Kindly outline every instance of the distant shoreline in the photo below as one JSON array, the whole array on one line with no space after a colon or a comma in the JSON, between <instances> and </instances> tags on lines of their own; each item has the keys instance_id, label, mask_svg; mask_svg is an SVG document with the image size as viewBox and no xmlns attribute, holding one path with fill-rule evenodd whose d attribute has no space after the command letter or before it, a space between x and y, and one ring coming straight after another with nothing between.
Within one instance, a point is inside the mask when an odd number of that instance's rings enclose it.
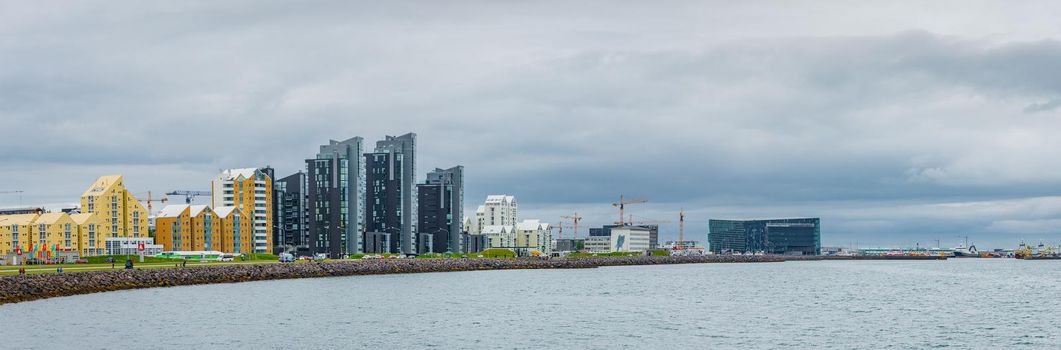
<instances>
[{"instance_id":1,"label":"distant shoreline","mask_svg":"<svg viewBox=\"0 0 1061 350\"><path fill-rule=\"evenodd\" d=\"M142 269L14 276L0 276L0 304L15 303L57 297L122 290L190 285L305 278L411 273L524 269L568 269L642 265L706 263L749 263L782 262L789 259L778 256L740 256L710 255L700 256L559 258L553 259L523 258L515 259L393 259L353 260L329 262L249 264L160 269Z\"/></svg>"}]
</instances>

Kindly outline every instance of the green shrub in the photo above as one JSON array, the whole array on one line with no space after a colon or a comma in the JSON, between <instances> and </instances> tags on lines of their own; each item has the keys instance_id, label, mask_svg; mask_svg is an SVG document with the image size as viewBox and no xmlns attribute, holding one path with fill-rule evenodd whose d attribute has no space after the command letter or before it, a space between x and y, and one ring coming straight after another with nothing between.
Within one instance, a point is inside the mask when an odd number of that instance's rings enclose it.
<instances>
[{"instance_id":1,"label":"green shrub","mask_svg":"<svg viewBox=\"0 0 1061 350\"><path fill-rule=\"evenodd\" d=\"M516 256L515 252L507 249L497 248L492 248L483 251L479 254L486 258L515 258Z\"/></svg>"}]
</instances>

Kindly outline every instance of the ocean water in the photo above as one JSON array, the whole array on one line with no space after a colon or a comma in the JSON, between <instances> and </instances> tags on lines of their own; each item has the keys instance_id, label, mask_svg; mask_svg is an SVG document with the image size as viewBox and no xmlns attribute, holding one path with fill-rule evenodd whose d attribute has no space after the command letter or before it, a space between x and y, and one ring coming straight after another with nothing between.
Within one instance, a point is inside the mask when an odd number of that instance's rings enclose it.
<instances>
[{"instance_id":1,"label":"ocean water","mask_svg":"<svg viewBox=\"0 0 1061 350\"><path fill-rule=\"evenodd\" d=\"M954 259L947 261L839 261L615 267L581 270L515 270L324 278L148 289L67 297L0 306L0 337L3 349L175 349L349 349L372 348L399 349L688 349L721 348L775 349L928 348L971 349L1016 348L1061 349L1061 261L1025 261L994 259Z\"/></svg>"}]
</instances>

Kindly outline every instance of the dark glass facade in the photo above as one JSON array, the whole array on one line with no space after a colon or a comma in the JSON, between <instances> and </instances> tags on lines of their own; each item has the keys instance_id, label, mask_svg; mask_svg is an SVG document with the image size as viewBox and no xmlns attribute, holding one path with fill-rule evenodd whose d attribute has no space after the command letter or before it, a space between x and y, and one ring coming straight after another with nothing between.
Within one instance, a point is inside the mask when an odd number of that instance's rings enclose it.
<instances>
[{"instance_id":1,"label":"dark glass facade","mask_svg":"<svg viewBox=\"0 0 1061 350\"><path fill-rule=\"evenodd\" d=\"M462 230L461 225L463 221L463 166L457 166L449 169L436 169L428 175L426 183L417 185L418 201L418 228L421 237L428 237L430 242L420 242L418 253L433 253L456 252L462 252L460 234Z\"/></svg>"},{"instance_id":2,"label":"dark glass facade","mask_svg":"<svg viewBox=\"0 0 1061 350\"><path fill-rule=\"evenodd\" d=\"M315 159L306 159L306 200L308 216L307 223L307 245L314 253L325 253L334 258L361 252L363 247L361 229L361 209L363 194L362 167L362 138L356 137L341 141L332 140L326 145L322 145Z\"/></svg>"},{"instance_id":3,"label":"dark glass facade","mask_svg":"<svg viewBox=\"0 0 1061 350\"><path fill-rule=\"evenodd\" d=\"M275 244L279 247L278 251L288 251L292 250L305 252L309 251L307 189L306 173L301 171L280 179L274 182L274 202L277 206L276 213L277 218L274 222Z\"/></svg>"},{"instance_id":4,"label":"dark glass facade","mask_svg":"<svg viewBox=\"0 0 1061 350\"><path fill-rule=\"evenodd\" d=\"M770 254L799 255L820 255L821 251L820 236L820 218L797 218L795 219L746 220L710 220L708 240L711 251L717 254L726 253L763 252Z\"/></svg>"},{"instance_id":5,"label":"dark glass facade","mask_svg":"<svg viewBox=\"0 0 1061 350\"><path fill-rule=\"evenodd\" d=\"M403 216L402 198L403 194L402 177L402 169L403 155L399 153L386 153L371 153L365 154L366 173L366 203L365 208L366 232L381 232L390 234L387 252L394 253L404 252L401 248L409 239L402 230Z\"/></svg>"}]
</instances>

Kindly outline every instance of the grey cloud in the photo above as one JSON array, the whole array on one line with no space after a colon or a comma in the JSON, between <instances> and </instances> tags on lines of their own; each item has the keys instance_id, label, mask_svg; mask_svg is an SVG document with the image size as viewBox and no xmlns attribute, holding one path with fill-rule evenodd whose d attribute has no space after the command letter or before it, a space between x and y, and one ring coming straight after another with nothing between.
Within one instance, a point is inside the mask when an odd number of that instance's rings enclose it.
<instances>
[{"instance_id":1,"label":"grey cloud","mask_svg":"<svg viewBox=\"0 0 1061 350\"><path fill-rule=\"evenodd\" d=\"M887 209L898 201L929 203L1042 197L1061 184L1061 166L1045 160L1061 157L1056 101L1061 100L1061 44L1045 22L1007 26L1022 14L1018 11L961 32L970 17L995 8L962 4L947 19L897 15L910 6L831 4L842 16L816 17L800 2L748 4L673 1L674 7L605 2L563 3L400 2L375 4L324 1L311 6L272 2L129 3L104 12L90 3L49 8L37 3L0 7L0 130L17 130L0 139L5 176L51 200L62 194L23 168L39 167L62 172L108 172L125 169L151 178L146 188L203 187L216 168L273 165L282 173L297 171L321 142L358 135L372 141L386 134L420 133L420 170L463 163L467 167L469 208L490 193L518 194L528 215L546 215L573 210L596 213L590 222L608 222L607 203L620 193L649 196L660 213L685 205L727 209L716 212L735 216L834 213L845 204ZM913 212L885 217L835 215L827 225L849 237L862 232L911 238L925 225L941 231L995 232L1001 229L963 217L914 218ZM1052 219L1021 219L1014 212L985 213L994 221ZM1011 35L995 36L990 25L1014 29ZM890 14L901 24L883 24L874 16Z\"/></svg>"}]
</instances>

